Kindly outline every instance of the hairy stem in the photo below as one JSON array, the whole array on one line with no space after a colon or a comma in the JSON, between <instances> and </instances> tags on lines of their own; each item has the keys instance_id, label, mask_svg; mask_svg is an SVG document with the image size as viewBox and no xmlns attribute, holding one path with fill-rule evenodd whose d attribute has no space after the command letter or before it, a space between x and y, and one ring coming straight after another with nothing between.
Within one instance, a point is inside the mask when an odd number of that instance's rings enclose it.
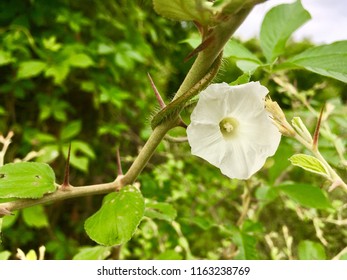
<instances>
[{"instance_id":1,"label":"hairy stem","mask_svg":"<svg viewBox=\"0 0 347 280\"><path fill-rule=\"evenodd\" d=\"M167 132L172 128L179 125L179 113L175 114L163 122L160 122L154 127L151 135L135 160L124 176L118 176L114 182L104 184L76 187L71 186L63 189L58 189L55 193L47 194L39 199L20 199L15 201L0 203L0 217L7 214L11 211L28 207L35 205L76 197L89 195L104 194L118 190L124 186L133 183L151 158L157 147L164 138ZM207 36L212 36L210 42L199 54L176 94L173 101L182 97L183 102L187 102L186 97L181 96L188 92L189 97L196 93L194 88L194 92L189 91L202 80L204 76L211 71L211 67L221 53L225 45L231 36L243 21L255 5L266 0L249 0L248 5L241 9L236 13L229 17L224 21L215 26ZM217 68L213 73L217 73L219 66Z\"/></svg>"}]
</instances>

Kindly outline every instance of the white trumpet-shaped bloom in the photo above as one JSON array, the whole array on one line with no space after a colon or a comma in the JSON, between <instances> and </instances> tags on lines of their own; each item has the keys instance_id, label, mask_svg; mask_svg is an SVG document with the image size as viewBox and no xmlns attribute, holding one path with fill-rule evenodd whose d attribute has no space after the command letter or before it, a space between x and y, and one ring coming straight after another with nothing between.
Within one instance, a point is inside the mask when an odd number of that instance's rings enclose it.
<instances>
[{"instance_id":1,"label":"white trumpet-shaped bloom","mask_svg":"<svg viewBox=\"0 0 347 280\"><path fill-rule=\"evenodd\" d=\"M258 82L250 82L250 83L234 86L230 86L226 83L212 84L202 91L198 102L191 115L191 122L187 129L188 140L193 154L206 160L213 165L219 168L223 174L231 178L244 179L248 179L263 166L267 158L275 153L278 147L280 141L281 135L277 128L273 123L269 113L265 110L265 97L268 92L267 88L263 86Z\"/></svg>"}]
</instances>

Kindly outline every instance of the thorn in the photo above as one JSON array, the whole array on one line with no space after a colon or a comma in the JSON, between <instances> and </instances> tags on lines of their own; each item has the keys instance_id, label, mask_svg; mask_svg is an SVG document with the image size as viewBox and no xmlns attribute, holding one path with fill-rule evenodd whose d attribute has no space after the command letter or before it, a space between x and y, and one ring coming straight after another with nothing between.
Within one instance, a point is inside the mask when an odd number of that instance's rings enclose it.
<instances>
[{"instance_id":1,"label":"thorn","mask_svg":"<svg viewBox=\"0 0 347 280\"><path fill-rule=\"evenodd\" d=\"M320 132L321 122L322 118L325 107L325 104L324 104L320 112L320 113L315 130L313 138L313 150L317 150L318 148L319 130Z\"/></svg>"},{"instance_id":2,"label":"thorn","mask_svg":"<svg viewBox=\"0 0 347 280\"><path fill-rule=\"evenodd\" d=\"M63 184L61 185L61 189L64 190L69 189L67 188L71 187L71 186L69 182L70 166L70 159L71 147L71 143L70 141L68 152L68 154L66 162L64 178Z\"/></svg>"},{"instance_id":3,"label":"thorn","mask_svg":"<svg viewBox=\"0 0 347 280\"><path fill-rule=\"evenodd\" d=\"M203 50L208 47L213 40L214 38L214 36L209 36L196 48L190 53L188 55L184 60L184 62L186 62Z\"/></svg>"},{"instance_id":4,"label":"thorn","mask_svg":"<svg viewBox=\"0 0 347 280\"><path fill-rule=\"evenodd\" d=\"M165 108L166 106L166 105L162 98L153 81L149 73L147 73L149 79L153 90L156 96L158 102L160 106L160 108Z\"/></svg>"},{"instance_id":5,"label":"thorn","mask_svg":"<svg viewBox=\"0 0 347 280\"><path fill-rule=\"evenodd\" d=\"M14 215L12 212L5 208L0 208L0 217Z\"/></svg>"},{"instance_id":6,"label":"thorn","mask_svg":"<svg viewBox=\"0 0 347 280\"><path fill-rule=\"evenodd\" d=\"M117 165L118 168L117 169L118 176L123 175L123 173L121 163L120 155L119 151L119 147L118 146L116 151Z\"/></svg>"}]
</instances>

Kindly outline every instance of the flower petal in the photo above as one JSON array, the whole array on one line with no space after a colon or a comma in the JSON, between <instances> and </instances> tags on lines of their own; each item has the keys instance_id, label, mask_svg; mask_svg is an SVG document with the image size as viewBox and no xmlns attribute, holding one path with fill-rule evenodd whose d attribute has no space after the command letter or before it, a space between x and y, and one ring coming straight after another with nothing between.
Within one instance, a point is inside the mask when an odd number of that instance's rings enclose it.
<instances>
[{"instance_id":1,"label":"flower petal","mask_svg":"<svg viewBox=\"0 0 347 280\"><path fill-rule=\"evenodd\" d=\"M191 149L192 154L200 157L206 160L215 166L219 166L222 157L224 153L223 151L224 145L224 140L219 129L219 126L208 124L194 122L189 125L187 129L187 134L192 150Z\"/></svg>"},{"instance_id":2,"label":"flower petal","mask_svg":"<svg viewBox=\"0 0 347 280\"><path fill-rule=\"evenodd\" d=\"M200 93L200 97L196 106L191 116L191 121L197 121L206 123L213 124L220 121L227 113L227 107L223 105L228 95L229 86L225 83L220 84L213 84Z\"/></svg>"},{"instance_id":3,"label":"flower petal","mask_svg":"<svg viewBox=\"0 0 347 280\"><path fill-rule=\"evenodd\" d=\"M247 179L260 169L264 164L267 158L273 155L277 149L280 141L281 135L277 128L272 122L264 106L264 98L268 92L267 88L263 86L258 82L251 82L237 86L230 86L225 83L211 85L202 92L198 103L191 116L191 123L187 129L187 134L189 143L192 149L192 154L196 155L206 160L212 164L220 168L222 173L231 178ZM237 130L232 138L224 138L220 130L219 123L221 120L228 117L232 117L238 121Z\"/></svg>"}]
</instances>

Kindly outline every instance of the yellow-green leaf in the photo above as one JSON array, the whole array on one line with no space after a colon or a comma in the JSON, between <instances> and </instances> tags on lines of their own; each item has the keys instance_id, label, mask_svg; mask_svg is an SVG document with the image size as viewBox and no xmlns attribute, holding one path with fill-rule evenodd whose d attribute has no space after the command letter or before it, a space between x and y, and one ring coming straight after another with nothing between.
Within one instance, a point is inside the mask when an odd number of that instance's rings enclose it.
<instances>
[{"instance_id":1,"label":"yellow-green leaf","mask_svg":"<svg viewBox=\"0 0 347 280\"><path fill-rule=\"evenodd\" d=\"M303 154L296 154L289 158L290 161L293 165L298 166L310 172L318 174L322 176L326 177L328 176L328 172L327 171L321 162L316 158L312 156Z\"/></svg>"},{"instance_id":2,"label":"yellow-green leaf","mask_svg":"<svg viewBox=\"0 0 347 280\"><path fill-rule=\"evenodd\" d=\"M30 60L32 61L28 61L22 62L19 66L18 72L17 74L17 78L20 79L30 78L38 75L46 68L47 64L45 62L34 60Z\"/></svg>"}]
</instances>

